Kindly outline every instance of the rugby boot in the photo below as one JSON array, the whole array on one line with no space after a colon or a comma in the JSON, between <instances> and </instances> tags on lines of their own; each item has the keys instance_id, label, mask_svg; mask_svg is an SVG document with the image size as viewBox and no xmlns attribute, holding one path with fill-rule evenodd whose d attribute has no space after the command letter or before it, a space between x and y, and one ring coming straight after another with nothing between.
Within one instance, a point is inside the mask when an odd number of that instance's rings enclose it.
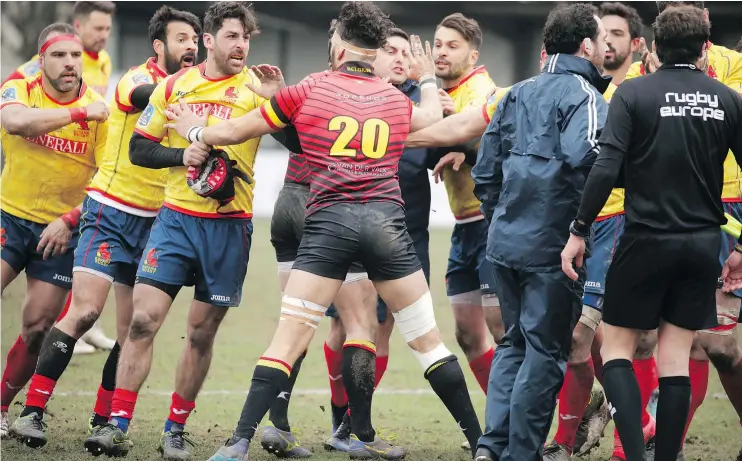
<instances>
[{"instance_id":1,"label":"rugby boot","mask_svg":"<svg viewBox=\"0 0 742 461\"><path fill-rule=\"evenodd\" d=\"M468 441L464 441L460 446L460 448L464 450L469 452L471 451L471 447L469 442Z\"/></svg>"},{"instance_id":2,"label":"rugby boot","mask_svg":"<svg viewBox=\"0 0 742 461\"><path fill-rule=\"evenodd\" d=\"M587 454L594 448L600 446L600 438L603 437L605 428L608 424L611 418L604 392L601 388L594 387L591 392L590 400L576 433L573 451L573 454L583 456Z\"/></svg>"},{"instance_id":3,"label":"rugby boot","mask_svg":"<svg viewBox=\"0 0 742 461\"><path fill-rule=\"evenodd\" d=\"M552 441L550 444L545 447L543 454L543 461L570 461L571 455L569 449L565 446Z\"/></svg>"},{"instance_id":4,"label":"rugby boot","mask_svg":"<svg viewBox=\"0 0 742 461\"><path fill-rule=\"evenodd\" d=\"M261 436L261 445L264 450L281 458L307 458L311 457L311 452L302 446L297 438L292 433L278 429L273 424L269 423L264 429Z\"/></svg>"},{"instance_id":5,"label":"rugby boot","mask_svg":"<svg viewBox=\"0 0 742 461\"><path fill-rule=\"evenodd\" d=\"M113 424L107 423L107 424L95 427L92 433L84 442L85 451L95 456L106 455L109 457L125 457L133 445L127 433L124 432Z\"/></svg>"},{"instance_id":6,"label":"rugby boot","mask_svg":"<svg viewBox=\"0 0 742 461\"><path fill-rule=\"evenodd\" d=\"M218 451L213 456L208 459L208 461L248 461L248 452L250 441L244 438L236 439L233 437L226 442L224 446L220 447Z\"/></svg>"},{"instance_id":7,"label":"rugby boot","mask_svg":"<svg viewBox=\"0 0 742 461\"><path fill-rule=\"evenodd\" d=\"M402 447L394 446L376 436L374 442L364 442L359 440L355 435L351 435L348 450L350 459L372 459L395 460L404 459L406 452Z\"/></svg>"},{"instance_id":8,"label":"rugby boot","mask_svg":"<svg viewBox=\"0 0 742 461\"><path fill-rule=\"evenodd\" d=\"M109 351L115 346L116 341L106 336L98 320L96 321L91 329L86 332L80 339L94 348Z\"/></svg>"},{"instance_id":9,"label":"rugby boot","mask_svg":"<svg viewBox=\"0 0 742 461\"><path fill-rule=\"evenodd\" d=\"M195 443L188 437L188 433L184 432L182 426L178 425L173 425L172 429L168 432L163 432L158 450L162 456L162 458L168 461L185 461L190 459L190 453L186 445L195 446Z\"/></svg>"},{"instance_id":10,"label":"rugby boot","mask_svg":"<svg viewBox=\"0 0 742 461\"><path fill-rule=\"evenodd\" d=\"M655 461L656 453L656 440L654 436L646 443L646 461ZM683 455L682 447L677 456L676 461L685 461L684 455Z\"/></svg>"},{"instance_id":11,"label":"rugby boot","mask_svg":"<svg viewBox=\"0 0 742 461\"><path fill-rule=\"evenodd\" d=\"M348 452L350 442L351 430L350 418L346 415L340 425L330 438L325 441L324 448L329 451L337 450L343 452Z\"/></svg>"},{"instance_id":12,"label":"rugby boot","mask_svg":"<svg viewBox=\"0 0 742 461\"><path fill-rule=\"evenodd\" d=\"M9 435L23 443L29 447L34 448L40 448L47 444L47 437L45 433L46 424L43 420L43 416L31 412L29 415L17 418L9 429Z\"/></svg>"},{"instance_id":13,"label":"rugby boot","mask_svg":"<svg viewBox=\"0 0 742 461\"><path fill-rule=\"evenodd\" d=\"M0 438L3 439L8 438L9 434L9 428L8 417L7 412L0 412Z\"/></svg>"},{"instance_id":14,"label":"rugby boot","mask_svg":"<svg viewBox=\"0 0 742 461\"><path fill-rule=\"evenodd\" d=\"M95 353L98 350L94 347L81 339L76 342L74 347L73 354L76 355L86 355Z\"/></svg>"}]
</instances>

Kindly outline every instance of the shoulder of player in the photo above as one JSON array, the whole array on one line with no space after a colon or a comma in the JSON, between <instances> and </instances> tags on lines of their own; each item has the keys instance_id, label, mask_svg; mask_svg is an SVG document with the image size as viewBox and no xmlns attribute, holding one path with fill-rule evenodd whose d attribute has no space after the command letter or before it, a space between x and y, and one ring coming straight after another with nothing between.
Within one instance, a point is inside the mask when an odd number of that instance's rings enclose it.
<instances>
[{"instance_id":1,"label":"shoulder of player","mask_svg":"<svg viewBox=\"0 0 742 461\"><path fill-rule=\"evenodd\" d=\"M627 72L626 76L624 77L624 81L630 80L640 76L645 75L645 72L641 62L637 61L632 63Z\"/></svg>"},{"instance_id":2,"label":"shoulder of player","mask_svg":"<svg viewBox=\"0 0 742 461\"><path fill-rule=\"evenodd\" d=\"M98 54L98 61L103 62L111 62L111 58L109 53L104 49L105 50L101 50Z\"/></svg>"},{"instance_id":3,"label":"shoulder of player","mask_svg":"<svg viewBox=\"0 0 742 461\"><path fill-rule=\"evenodd\" d=\"M188 76L194 72L200 77L201 77L199 68L196 66L185 68L171 75L162 80L158 85L158 87L162 87L164 92L164 98L166 102L170 102L170 100L176 92L176 88L181 84L186 81Z\"/></svg>"},{"instance_id":4,"label":"shoulder of player","mask_svg":"<svg viewBox=\"0 0 742 461\"><path fill-rule=\"evenodd\" d=\"M39 57L37 53L30 59L24 63L19 66L18 69L24 76L28 77L32 77L39 72L40 69L38 61Z\"/></svg>"},{"instance_id":5,"label":"shoulder of player","mask_svg":"<svg viewBox=\"0 0 742 461\"><path fill-rule=\"evenodd\" d=\"M93 102L100 101L105 102L105 98L92 88L88 86L83 82L84 87L80 89L82 93L78 101L79 101L80 105L86 105Z\"/></svg>"}]
</instances>

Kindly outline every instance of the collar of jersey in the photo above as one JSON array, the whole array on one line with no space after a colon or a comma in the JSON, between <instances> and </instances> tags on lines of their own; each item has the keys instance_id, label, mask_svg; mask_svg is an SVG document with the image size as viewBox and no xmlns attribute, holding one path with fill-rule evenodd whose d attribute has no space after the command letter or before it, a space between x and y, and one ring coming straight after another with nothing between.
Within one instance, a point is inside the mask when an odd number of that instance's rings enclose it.
<instances>
[{"instance_id":1,"label":"collar of jersey","mask_svg":"<svg viewBox=\"0 0 742 461\"><path fill-rule=\"evenodd\" d=\"M696 66L697 65L691 64L663 64L660 68L660 70L671 70L678 69L691 70L701 72L703 71Z\"/></svg>"},{"instance_id":2,"label":"collar of jersey","mask_svg":"<svg viewBox=\"0 0 742 461\"><path fill-rule=\"evenodd\" d=\"M342 64L336 71L353 76L360 77L371 78L375 77L374 70L370 64L358 61L349 61Z\"/></svg>"},{"instance_id":3,"label":"collar of jersey","mask_svg":"<svg viewBox=\"0 0 742 461\"><path fill-rule=\"evenodd\" d=\"M86 93L87 89L85 82L81 79L80 89L76 97L68 102L62 102L58 101L51 96L46 91L43 87L42 78L41 74L39 74L36 79L31 82L28 88L29 90L38 85L41 89L46 97L55 104L62 106L66 106L71 104L77 101Z\"/></svg>"},{"instance_id":4,"label":"collar of jersey","mask_svg":"<svg viewBox=\"0 0 742 461\"><path fill-rule=\"evenodd\" d=\"M158 65L155 57L152 57L147 60L146 65L147 68L153 76L163 78L167 77L169 75Z\"/></svg>"},{"instance_id":5,"label":"collar of jersey","mask_svg":"<svg viewBox=\"0 0 742 461\"><path fill-rule=\"evenodd\" d=\"M469 74L464 77L460 80L456 86L444 90L449 94L461 87L470 79L474 76L478 74L487 73L486 69L484 65L480 65L472 69Z\"/></svg>"}]
</instances>

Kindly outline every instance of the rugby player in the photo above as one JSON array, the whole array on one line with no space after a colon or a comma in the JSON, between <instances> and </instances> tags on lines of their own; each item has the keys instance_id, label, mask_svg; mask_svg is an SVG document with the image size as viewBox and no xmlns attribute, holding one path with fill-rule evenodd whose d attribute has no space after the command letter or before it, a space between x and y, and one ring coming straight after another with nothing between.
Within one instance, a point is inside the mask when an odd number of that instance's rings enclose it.
<instances>
[{"instance_id":1,"label":"rugby player","mask_svg":"<svg viewBox=\"0 0 742 461\"><path fill-rule=\"evenodd\" d=\"M431 193L427 170L434 158L427 149L405 149L400 159L398 172L400 188L405 207L405 222L428 283L430 278L429 237L428 229L430 214ZM393 28L389 31L386 43L378 52L373 64L374 70L379 77L386 79L411 99L416 106L420 101L420 87L416 84L418 68L412 61L409 35L401 29ZM326 341L325 353L331 377L332 401L333 416L336 412L335 395L343 396L347 405L347 398L342 380L332 378L341 374L342 368L342 354L333 354L333 344L336 350L340 349L346 336L344 327L348 320L340 321L334 306L330 306L326 314L332 318L331 328ZM378 386L386 370L389 358L389 343L394 324L394 319L385 303L379 297L376 313L379 325L376 335L375 388ZM346 413L337 429L333 420L333 436L325 442L325 448L347 451L350 441L351 427L349 413ZM336 363L335 374L331 371L331 363ZM377 298L374 290L372 302Z\"/></svg>"},{"instance_id":2,"label":"rugby player","mask_svg":"<svg viewBox=\"0 0 742 461\"><path fill-rule=\"evenodd\" d=\"M544 449L544 459L548 461L568 460L572 453L584 454L597 443L610 419L610 415L604 393L593 386L595 374L592 350L600 351L600 340L594 341L602 316L602 301L605 285L605 276L620 236L623 232L623 189L614 189L593 226L594 240L591 255L586 264L587 276L583 301L583 312L573 332L571 351L563 385L559 395L558 426L553 441ZM603 96L608 101L618 85L622 82L632 63L631 56L639 50L642 30L642 21L636 10L620 3L605 3L600 6L599 13L607 33L606 44L608 48L604 62L604 74L612 77L611 84ZM645 432L651 438L654 434L654 422L646 411ZM620 439L616 436L614 444L614 455L621 452ZM636 360L635 369L645 364L644 360ZM651 355L650 367L654 369L654 360Z\"/></svg>"},{"instance_id":3,"label":"rugby player","mask_svg":"<svg viewBox=\"0 0 742 461\"><path fill-rule=\"evenodd\" d=\"M83 46L73 27L67 24L55 23L45 28L38 38L40 74L27 78L7 81L1 88L2 145L7 157L2 177L2 227L0 231L2 292L25 269L27 280L27 290L24 303L21 333L9 355L3 375L1 419L0 428L3 436L8 433L7 411L14 397L32 376L44 338L62 309L72 282L73 250L77 244L77 233L84 191L104 153L108 126L106 122L109 112L101 97L81 80ZM72 346L61 343L56 346L71 352Z\"/></svg>"},{"instance_id":4,"label":"rugby player","mask_svg":"<svg viewBox=\"0 0 742 461\"><path fill-rule=\"evenodd\" d=\"M425 370L425 376L474 446L481 432L468 392L463 373L455 357L442 343L435 322L429 289L405 227L398 182L395 176L407 133L434 122L443 115L430 62L425 62L419 38L413 37L413 53L424 65L420 81L423 96L418 109L403 94L374 75L371 65L392 24L372 2L348 2L342 6L333 39L333 72L321 80L309 80L283 90L260 108L241 118L204 128L186 105L171 106L178 132L194 141L209 144L231 144L272 132L294 123L312 172L311 189L303 238L285 290L281 319L273 341L258 363L235 434L211 460L243 460L259 423L291 373L291 367L311 340L318 323L340 287L352 261L361 260L377 291L394 314L397 326ZM353 376L345 382L353 419L353 436L349 450L351 458L401 459L406 453L376 437L370 419L375 363L375 348L372 342L360 342L344 349L343 374Z\"/></svg>"},{"instance_id":5,"label":"rugby player","mask_svg":"<svg viewBox=\"0 0 742 461\"><path fill-rule=\"evenodd\" d=\"M199 36L201 32L200 21L195 15L165 6L157 11L150 21L149 34L156 55L125 73L116 87L115 103L109 121L109 134L104 155L96 173L87 189L87 197L83 203L80 235L74 262L72 284L73 300L67 315L52 329L44 343L26 399L26 405L13 430L38 447L46 442L45 427L40 424L46 404L52 395L55 385L69 364L74 344L97 320L105 304L110 288L114 284L117 306L117 342L106 361L90 425L91 429L108 422L115 383L120 346L125 340L133 310L133 288L136 271L155 216L163 201L166 176L166 170L152 170L133 165L129 160L129 142L138 119L157 83L170 74L195 64ZM68 344L66 349L57 348L58 343Z\"/></svg>"},{"instance_id":6,"label":"rugby player","mask_svg":"<svg viewBox=\"0 0 742 461\"><path fill-rule=\"evenodd\" d=\"M170 167L163 206L157 215L137 271L134 292L134 310L128 336L121 351L109 423L96 427L85 443L86 449L94 454L125 455L132 445L128 431L139 391L151 369L154 337L164 321L174 299L182 286L195 283L195 294L188 316L188 329L184 351L177 368L175 391L161 439L160 450L167 459L189 459L188 440L183 431L187 418L195 407L195 400L208 371L215 334L229 307L239 306L247 266L252 233L251 212L253 193L253 166L259 138L225 148L240 174L234 183L235 197L231 200L216 200L198 195L185 180L188 167L202 165L209 153L207 146L188 142L165 127L167 104L178 99L186 100L204 117L214 122L240 116L258 106L264 99L255 91L266 91L268 97L284 84L280 72L271 73L259 90L260 81L245 65L251 34L257 30L256 18L248 7L238 2L218 2L207 8L204 20L204 45L207 49L207 60L196 67L184 69L162 81L152 93L149 103L140 116L130 142L130 158L133 164L155 169ZM170 148L159 144L166 135Z\"/></svg>"},{"instance_id":7,"label":"rugby player","mask_svg":"<svg viewBox=\"0 0 742 461\"><path fill-rule=\"evenodd\" d=\"M84 48L82 73L87 85L105 98L109 79L111 72L111 58L104 49L110 33L115 4L107 1L98 1L90 2L76 2L73 8L73 22L76 32L81 39ZM78 341L75 347L75 354L87 354L94 353L96 349L111 350L116 342L105 335L99 323L96 323L82 341ZM38 54L28 61L15 70L6 80L23 79L39 74ZM67 302L57 321L60 321L67 311L72 298L68 297Z\"/></svg>"},{"instance_id":8,"label":"rugby player","mask_svg":"<svg viewBox=\"0 0 742 461\"><path fill-rule=\"evenodd\" d=\"M700 331L695 336L689 364L689 372L691 383L691 404L685 429L686 434L696 410L701 406L708 389L709 361L714 364L723 386L742 422L742 353L734 333L739 317L742 289L727 293L717 290L717 327ZM742 94L742 54L711 42L707 51L706 74ZM722 200L726 212L738 219L742 216L742 172L730 152L724 164L724 185L722 191ZM657 330L641 334L634 361L634 367L640 388L643 403L649 400L644 395L649 394L657 387L656 380L646 379L647 367L636 368L637 356L653 354L657 341ZM626 80L653 72L659 64L656 54L646 51L642 63L633 63L626 76ZM659 14L671 7L692 6L703 10L705 18L709 22L709 14L703 2L657 2ZM719 258L721 266L733 250L733 239L723 232ZM655 444L650 443L647 449L653 453ZM656 377L657 372L655 368L651 373ZM626 459L618 456L618 460Z\"/></svg>"},{"instance_id":9,"label":"rugby player","mask_svg":"<svg viewBox=\"0 0 742 461\"><path fill-rule=\"evenodd\" d=\"M487 235L487 224L479 209L479 202L473 193L474 184L471 177L471 168L476 158L476 144L435 150L440 159L433 172L437 179L442 177L456 222L452 232L446 280L446 286L456 325L456 337L482 390L486 392L494 350L488 340L488 326L497 343L503 334L498 301L494 289L494 282L486 275L492 271L484 270ZM476 66L482 41L482 32L477 21L458 13L444 17L436 28L433 52L436 63L436 76L441 79L443 88L451 99L452 106L446 115L463 111L470 107L483 105L495 85L484 66ZM466 155L463 151L469 153L470 162L464 162Z\"/></svg>"},{"instance_id":10,"label":"rugby player","mask_svg":"<svg viewBox=\"0 0 742 461\"><path fill-rule=\"evenodd\" d=\"M301 148L295 126L289 126L271 135L290 150L284 185L275 202L271 223L271 242L276 253L282 295L284 290L302 238L306 205L309 197L310 170ZM350 422L342 426L342 421L348 410L348 399L342 379L343 346L347 337L337 310L332 305L328 311L332 311L331 329L324 347L330 381L333 436L325 445L328 449L348 450ZM306 350L295 362L289 379L281 390L270 408L269 421L261 435L261 447L279 457L304 458L311 456L311 452L303 447L292 433L288 419L288 408L292 391L303 360L306 355ZM334 301L351 327L369 332L369 340L373 339L376 320L367 315L358 315L354 312L370 312L375 306L376 294L363 267L357 263L353 263ZM335 30L336 21L334 19L328 32L328 62L331 66L331 38ZM327 71L310 74L306 79L322 79ZM352 309L352 306L365 306L365 309ZM379 359L377 355L377 376L379 368ZM334 437L339 427L344 428Z\"/></svg>"}]
</instances>

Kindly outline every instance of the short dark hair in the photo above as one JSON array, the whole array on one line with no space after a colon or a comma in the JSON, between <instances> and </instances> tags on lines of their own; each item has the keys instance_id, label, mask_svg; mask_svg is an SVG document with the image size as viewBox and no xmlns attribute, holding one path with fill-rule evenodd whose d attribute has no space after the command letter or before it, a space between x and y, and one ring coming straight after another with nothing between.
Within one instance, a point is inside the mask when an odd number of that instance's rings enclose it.
<instances>
[{"instance_id":1,"label":"short dark hair","mask_svg":"<svg viewBox=\"0 0 742 461\"><path fill-rule=\"evenodd\" d=\"M659 13L663 12L669 7L674 7L689 6L701 9L702 11L705 7L703 1L656 1Z\"/></svg>"},{"instance_id":2,"label":"short dark hair","mask_svg":"<svg viewBox=\"0 0 742 461\"><path fill-rule=\"evenodd\" d=\"M703 11L693 7L678 8L668 9L660 14L653 25L653 29L658 59L664 64L694 64L702 54L702 47L710 39L710 26L704 17Z\"/></svg>"},{"instance_id":3,"label":"short dark hair","mask_svg":"<svg viewBox=\"0 0 742 461\"><path fill-rule=\"evenodd\" d=\"M735 47L735 51L740 52L742 53L742 37Z\"/></svg>"},{"instance_id":4,"label":"short dark hair","mask_svg":"<svg viewBox=\"0 0 742 461\"><path fill-rule=\"evenodd\" d=\"M437 26L436 30L442 27L449 28L457 31L467 42L470 46L477 50L481 47L483 39L483 35L480 27L478 23L475 19L469 18L460 13L455 13L445 17Z\"/></svg>"},{"instance_id":5,"label":"short dark hair","mask_svg":"<svg viewBox=\"0 0 742 461\"><path fill-rule=\"evenodd\" d=\"M388 37L398 37L402 38L407 41L411 40L410 39L409 34L403 30L397 27L394 27L389 30Z\"/></svg>"},{"instance_id":6,"label":"short dark hair","mask_svg":"<svg viewBox=\"0 0 742 461\"><path fill-rule=\"evenodd\" d=\"M38 38L38 49L40 50L43 45L47 40L50 35L54 33L63 34L68 34L77 36L75 29L71 24L58 22L50 25L43 29Z\"/></svg>"},{"instance_id":7,"label":"short dark hair","mask_svg":"<svg viewBox=\"0 0 742 461\"><path fill-rule=\"evenodd\" d=\"M555 8L549 13L543 32L544 46L547 54L551 55L559 53L568 54L575 54L580 48L582 42L586 37L596 41L599 27L595 18L598 14L598 8L588 3L574 3L561 5Z\"/></svg>"},{"instance_id":8,"label":"short dark hair","mask_svg":"<svg viewBox=\"0 0 742 461\"><path fill-rule=\"evenodd\" d=\"M116 6L113 2L107 1L79 1L74 4L72 16L76 19L81 19L88 16L94 12L99 12L110 15L114 14Z\"/></svg>"},{"instance_id":9,"label":"short dark hair","mask_svg":"<svg viewBox=\"0 0 742 461\"><path fill-rule=\"evenodd\" d=\"M337 22L337 30L343 40L360 47L371 49L377 49L383 46L390 31L395 26L389 18L375 3L364 1L350 1L343 4L340 10Z\"/></svg>"},{"instance_id":10,"label":"short dark hair","mask_svg":"<svg viewBox=\"0 0 742 461\"><path fill-rule=\"evenodd\" d=\"M251 6L241 2L229 1L224 2L213 2L206 11L203 24L204 33L208 33L215 36L223 25L225 19L238 19L244 27L246 33L251 34L255 33L258 29L257 19L253 11Z\"/></svg>"},{"instance_id":11,"label":"short dark hair","mask_svg":"<svg viewBox=\"0 0 742 461\"><path fill-rule=\"evenodd\" d=\"M148 32L150 43L155 40L166 41L167 27L171 22L182 22L188 24L193 28L197 35L201 35L201 26L199 18L194 14L189 12L177 10L165 4L157 10L149 22Z\"/></svg>"},{"instance_id":12,"label":"short dark hair","mask_svg":"<svg viewBox=\"0 0 742 461\"><path fill-rule=\"evenodd\" d=\"M328 61L332 61L332 37L337 27L337 19L332 19L328 30Z\"/></svg>"},{"instance_id":13,"label":"short dark hair","mask_svg":"<svg viewBox=\"0 0 742 461\"><path fill-rule=\"evenodd\" d=\"M631 39L640 38L642 35L643 23L641 18L636 9L618 2L601 3L599 14L601 18L608 15L614 15L622 18L627 22L630 36Z\"/></svg>"}]
</instances>

